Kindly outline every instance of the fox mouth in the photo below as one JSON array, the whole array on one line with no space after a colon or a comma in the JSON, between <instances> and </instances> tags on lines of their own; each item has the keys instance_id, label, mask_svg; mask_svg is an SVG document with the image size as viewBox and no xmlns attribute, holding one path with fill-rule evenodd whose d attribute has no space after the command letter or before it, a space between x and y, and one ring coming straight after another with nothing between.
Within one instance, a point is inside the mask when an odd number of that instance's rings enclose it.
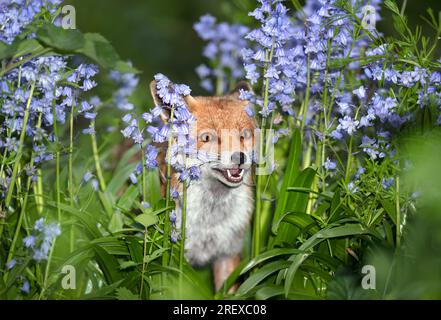
<instances>
[{"instance_id":1,"label":"fox mouth","mask_svg":"<svg viewBox=\"0 0 441 320\"><path fill-rule=\"evenodd\" d=\"M221 169L216 169L218 168L214 169L214 170L220 173L228 182L236 184L236 183L240 183L243 181L244 173L244 169L239 168Z\"/></svg>"}]
</instances>

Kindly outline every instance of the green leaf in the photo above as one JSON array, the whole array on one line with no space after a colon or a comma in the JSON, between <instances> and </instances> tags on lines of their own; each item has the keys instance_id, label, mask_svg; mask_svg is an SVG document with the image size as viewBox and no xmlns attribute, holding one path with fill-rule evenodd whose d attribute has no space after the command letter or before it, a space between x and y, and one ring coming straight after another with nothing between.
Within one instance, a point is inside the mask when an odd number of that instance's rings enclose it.
<instances>
[{"instance_id":1,"label":"green leaf","mask_svg":"<svg viewBox=\"0 0 441 320\"><path fill-rule=\"evenodd\" d=\"M119 231L122 230L124 225L123 220L123 216L119 211L115 211L112 216L109 223L108 228L110 232L114 233Z\"/></svg>"},{"instance_id":2,"label":"green leaf","mask_svg":"<svg viewBox=\"0 0 441 320\"><path fill-rule=\"evenodd\" d=\"M282 255L301 253L301 251L297 249L291 248L275 248L277 249L272 249L261 254L247 263L243 269L241 270L240 275L242 275L249 271L261 263L273 258L278 257Z\"/></svg>"},{"instance_id":3,"label":"green leaf","mask_svg":"<svg viewBox=\"0 0 441 320\"><path fill-rule=\"evenodd\" d=\"M328 223L332 223L336 221L339 217L337 213L342 204L342 201L340 197L340 189L341 188L337 187L331 202L329 220L328 218Z\"/></svg>"},{"instance_id":4,"label":"green leaf","mask_svg":"<svg viewBox=\"0 0 441 320\"><path fill-rule=\"evenodd\" d=\"M287 190L288 187L291 186L300 173L300 164L302 148L301 143L301 132L297 129L293 134L287 160L287 165L285 169L282 184L277 199L276 204L276 208L274 214L273 222L278 221L283 214L287 211L286 209L290 198L290 194ZM269 248L274 246L275 237L271 237L269 241Z\"/></svg>"},{"instance_id":5,"label":"green leaf","mask_svg":"<svg viewBox=\"0 0 441 320\"><path fill-rule=\"evenodd\" d=\"M101 235L101 233L97 227L97 224L100 222L96 215L93 215L86 211L81 211L74 207L69 205L55 202L54 201L50 201L46 203L51 207L55 208L59 207L63 211L72 215L78 219L84 228L83 230L89 233L90 238L94 239L95 238L99 238Z\"/></svg>"},{"instance_id":6,"label":"green leaf","mask_svg":"<svg viewBox=\"0 0 441 320\"><path fill-rule=\"evenodd\" d=\"M23 40L15 40L11 45L7 45L0 41L0 60L16 57L20 57L42 49L44 48L41 45L37 40L33 39L27 39Z\"/></svg>"},{"instance_id":7,"label":"green leaf","mask_svg":"<svg viewBox=\"0 0 441 320\"><path fill-rule=\"evenodd\" d=\"M381 199L380 202L382 206L393 222L396 226L397 221L397 217L395 204L391 201L386 199Z\"/></svg>"},{"instance_id":8,"label":"green leaf","mask_svg":"<svg viewBox=\"0 0 441 320\"><path fill-rule=\"evenodd\" d=\"M109 236L107 237L102 237L95 239L94 239L90 242L93 244L98 245L102 248L108 253L112 255L128 256L130 254L127 247L125 242L121 240L114 236Z\"/></svg>"},{"instance_id":9,"label":"green leaf","mask_svg":"<svg viewBox=\"0 0 441 320\"><path fill-rule=\"evenodd\" d=\"M284 290L283 286L273 285L265 285L256 292L255 298L258 300L266 300L272 298L273 298L284 295ZM293 299L298 300L303 299L314 300L318 299L318 297L314 295L312 295L306 292L298 291L291 290L288 295L288 299Z\"/></svg>"},{"instance_id":10,"label":"green leaf","mask_svg":"<svg viewBox=\"0 0 441 320\"><path fill-rule=\"evenodd\" d=\"M96 260L105 277L107 284L111 284L122 279L122 274L118 271L120 265L115 257L107 253L104 249L97 245L94 245L93 248L95 252Z\"/></svg>"},{"instance_id":11,"label":"green leaf","mask_svg":"<svg viewBox=\"0 0 441 320\"><path fill-rule=\"evenodd\" d=\"M68 29L64 29L56 26L52 24L45 24L44 26L37 30L36 37L41 42L46 46L59 50L63 51L70 52L81 49L85 44L85 39L84 35L77 30Z\"/></svg>"},{"instance_id":12,"label":"green leaf","mask_svg":"<svg viewBox=\"0 0 441 320\"><path fill-rule=\"evenodd\" d=\"M124 287L120 288L119 288L116 293L116 298L119 300L140 300L138 296L134 294L128 289Z\"/></svg>"},{"instance_id":13,"label":"green leaf","mask_svg":"<svg viewBox=\"0 0 441 320\"><path fill-rule=\"evenodd\" d=\"M127 181L130 175L134 170L136 166L136 164L127 164L126 162L126 166L125 166L120 169L115 171L111 180L108 185L105 191L113 195L117 195L118 193Z\"/></svg>"},{"instance_id":14,"label":"green leaf","mask_svg":"<svg viewBox=\"0 0 441 320\"><path fill-rule=\"evenodd\" d=\"M311 168L307 168L300 173L300 174L286 189L288 196L287 202L285 208L286 212L306 212L308 202L309 198L309 193L299 192L294 192L291 187L298 187L304 189L310 189L313 182L316 171ZM295 239L298 232L292 225L287 222L281 222L275 242L275 244L279 244L285 242L292 243ZM274 220L275 224L281 218L282 214L280 214L278 218Z\"/></svg>"},{"instance_id":15,"label":"green leaf","mask_svg":"<svg viewBox=\"0 0 441 320\"><path fill-rule=\"evenodd\" d=\"M17 45L16 50L13 56L15 58L23 56L30 53L38 51L43 49L43 47L37 40L33 39L27 39L22 41Z\"/></svg>"},{"instance_id":16,"label":"green leaf","mask_svg":"<svg viewBox=\"0 0 441 320\"><path fill-rule=\"evenodd\" d=\"M148 227L153 225L157 223L158 222L158 218L157 216L152 214L144 213L145 214L138 215L135 219L138 223L142 224L144 227Z\"/></svg>"},{"instance_id":17,"label":"green leaf","mask_svg":"<svg viewBox=\"0 0 441 320\"><path fill-rule=\"evenodd\" d=\"M109 299L114 298L113 294L116 289L120 286L123 281L124 280L120 280L107 286L103 286L102 288L96 289L89 294L82 296L83 301L84 300L101 299Z\"/></svg>"},{"instance_id":18,"label":"green leaf","mask_svg":"<svg viewBox=\"0 0 441 320\"><path fill-rule=\"evenodd\" d=\"M273 233L277 234L279 227L281 222L287 222L299 228L304 232L310 230L311 233L315 233L319 231L319 226L318 228L316 221L312 217L312 216L302 212L298 212L294 213L289 211L288 213L284 214L280 220L273 225L272 230Z\"/></svg>"},{"instance_id":19,"label":"green leaf","mask_svg":"<svg viewBox=\"0 0 441 320\"><path fill-rule=\"evenodd\" d=\"M384 3L385 6L393 12L398 15L400 15L400 11L397 5L394 1L390 0L386 0Z\"/></svg>"},{"instance_id":20,"label":"green leaf","mask_svg":"<svg viewBox=\"0 0 441 320\"><path fill-rule=\"evenodd\" d=\"M285 269L289 267L291 263L288 261L283 260L279 260L267 264L254 273L239 287L237 291L237 295L244 295L250 291L262 281L270 275L280 270Z\"/></svg>"},{"instance_id":21,"label":"green leaf","mask_svg":"<svg viewBox=\"0 0 441 320\"><path fill-rule=\"evenodd\" d=\"M144 263L148 264L149 263L152 261L153 261L162 256L165 251L170 250L167 248L162 248L155 251L150 255L145 256L144 259Z\"/></svg>"},{"instance_id":22,"label":"green leaf","mask_svg":"<svg viewBox=\"0 0 441 320\"><path fill-rule=\"evenodd\" d=\"M123 270L130 268L135 267L141 264L139 263L137 263L133 261L125 261L120 264L120 269Z\"/></svg>"},{"instance_id":23,"label":"green leaf","mask_svg":"<svg viewBox=\"0 0 441 320\"><path fill-rule=\"evenodd\" d=\"M125 62L121 61L119 56L113 47L108 40L101 35L97 33L86 33L84 36L84 46L76 48L76 52L84 55L91 59L105 68L110 69L116 70L122 72L140 73L139 71L129 65Z\"/></svg>"},{"instance_id":24,"label":"green leaf","mask_svg":"<svg viewBox=\"0 0 441 320\"><path fill-rule=\"evenodd\" d=\"M139 195L139 189L134 185L130 185L125 191L118 202L117 206L122 210L126 212L130 211L131 207L132 209L135 201Z\"/></svg>"},{"instance_id":25,"label":"green leaf","mask_svg":"<svg viewBox=\"0 0 441 320\"><path fill-rule=\"evenodd\" d=\"M337 275L329 282L327 290L327 294L326 298L333 300L363 300L371 298L374 298L372 292L370 292L374 290L364 290L361 286L361 279L356 275L348 270L342 270L344 269L338 271Z\"/></svg>"},{"instance_id":26,"label":"green leaf","mask_svg":"<svg viewBox=\"0 0 441 320\"><path fill-rule=\"evenodd\" d=\"M114 198L111 193L107 190L104 192L99 191L98 194L102 204L109 218L111 218L113 215L114 210L113 208L114 202Z\"/></svg>"},{"instance_id":27,"label":"green leaf","mask_svg":"<svg viewBox=\"0 0 441 320\"><path fill-rule=\"evenodd\" d=\"M347 224L342 226L332 227L328 227L321 230L315 234L302 244L299 249L303 251L307 251L311 249L323 241L327 239L360 235L367 234L374 235L369 229L359 224ZM291 256L288 260L293 262L289 268L286 273L285 280L285 295L287 295L291 289L292 284L296 273L299 267L311 254L304 253Z\"/></svg>"}]
</instances>

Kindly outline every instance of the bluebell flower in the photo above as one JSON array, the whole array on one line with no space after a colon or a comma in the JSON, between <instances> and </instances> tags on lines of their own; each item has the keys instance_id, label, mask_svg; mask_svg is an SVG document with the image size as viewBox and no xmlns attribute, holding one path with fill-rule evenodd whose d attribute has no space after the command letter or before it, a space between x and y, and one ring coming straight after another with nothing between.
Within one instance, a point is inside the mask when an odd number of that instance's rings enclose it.
<instances>
[{"instance_id":1,"label":"bluebell flower","mask_svg":"<svg viewBox=\"0 0 441 320\"><path fill-rule=\"evenodd\" d=\"M60 226L56 223L46 224L45 219L40 217L35 223L33 229L32 234L24 238L23 241L24 246L30 251L33 260L38 262L48 259L48 255L55 240L61 233Z\"/></svg>"},{"instance_id":2,"label":"bluebell flower","mask_svg":"<svg viewBox=\"0 0 441 320\"><path fill-rule=\"evenodd\" d=\"M25 280L21 288L21 291L26 294L29 294L30 290L30 284L28 280Z\"/></svg>"},{"instance_id":3,"label":"bluebell flower","mask_svg":"<svg viewBox=\"0 0 441 320\"><path fill-rule=\"evenodd\" d=\"M365 169L362 167L358 167L357 171L355 175L355 178L358 179L359 179L361 175L365 173Z\"/></svg>"},{"instance_id":4,"label":"bluebell flower","mask_svg":"<svg viewBox=\"0 0 441 320\"><path fill-rule=\"evenodd\" d=\"M201 80L201 87L209 91L214 89L211 77L223 80L219 82L224 86L218 89L222 92L226 92L229 83L237 80L243 77L241 50L246 47L246 40L243 38L248 31L247 27L237 24L217 23L216 18L209 15L203 15L200 19L193 27L201 39L208 42L203 50L203 55L210 60L214 67L211 69L204 64L197 67L196 72Z\"/></svg>"},{"instance_id":5,"label":"bluebell flower","mask_svg":"<svg viewBox=\"0 0 441 320\"><path fill-rule=\"evenodd\" d=\"M347 186L348 192L351 194L355 194L358 190L358 185L357 187L353 181L351 181Z\"/></svg>"},{"instance_id":6,"label":"bluebell flower","mask_svg":"<svg viewBox=\"0 0 441 320\"><path fill-rule=\"evenodd\" d=\"M14 259L11 259L7 264L6 266L8 270L12 269L17 263L18 262Z\"/></svg>"},{"instance_id":7,"label":"bluebell flower","mask_svg":"<svg viewBox=\"0 0 441 320\"><path fill-rule=\"evenodd\" d=\"M177 218L176 213L176 211L175 210L171 210L169 216L170 222L175 223Z\"/></svg>"},{"instance_id":8,"label":"bluebell flower","mask_svg":"<svg viewBox=\"0 0 441 320\"><path fill-rule=\"evenodd\" d=\"M138 182L138 180L135 174L133 172L129 177L132 183L133 184L137 184Z\"/></svg>"},{"instance_id":9,"label":"bluebell flower","mask_svg":"<svg viewBox=\"0 0 441 320\"><path fill-rule=\"evenodd\" d=\"M337 130L342 131L340 130L346 131L349 135L353 135L356 131L358 127L360 121L352 119L350 116L346 116L342 119L339 119L339 123L340 123L337 128Z\"/></svg>"},{"instance_id":10,"label":"bluebell flower","mask_svg":"<svg viewBox=\"0 0 441 320\"><path fill-rule=\"evenodd\" d=\"M30 235L28 236L23 239L23 244L24 242L25 247L30 248L34 247L36 243L36 238L32 235Z\"/></svg>"},{"instance_id":11,"label":"bluebell flower","mask_svg":"<svg viewBox=\"0 0 441 320\"><path fill-rule=\"evenodd\" d=\"M177 243L179 235L177 231L176 230L172 230L170 237L170 241L173 243Z\"/></svg>"},{"instance_id":12,"label":"bluebell flower","mask_svg":"<svg viewBox=\"0 0 441 320\"><path fill-rule=\"evenodd\" d=\"M116 71L110 71L109 77L117 86L117 90L112 94L113 99L113 103L121 110L131 110L135 107L128 100L132 95L136 88L139 82L139 77L132 73L123 73ZM128 65L132 66L132 64L129 60Z\"/></svg>"},{"instance_id":13,"label":"bluebell flower","mask_svg":"<svg viewBox=\"0 0 441 320\"><path fill-rule=\"evenodd\" d=\"M329 171L337 169L336 168L336 163L332 161L331 161L328 157L323 165L324 168Z\"/></svg>"},{"instance_id":14,"label":"bluebell flower","mask_svg":"<svg viewBox=\"0 0 441 320\"><path fill-rule=\"evenodd\" d=\"M98 180L94 179L91 182L91 183L93 190L97 192L98 190L99 192L99 184Z\"/></svg>"},{"instance_id":15,"label":"bluebell flower","mask_svg":"<svg viewBox=\"0 0 441 320\"><path fill-rule=\"evenodd\" d=\"M157 159L158 151L155 147L151 145L147 145L145 152L146 163L144 164L148 167L146 168L156 168L158 164Z\"/></svg>"},{"instance_id":16,"label":"bluebell flower","mask_svg":"<svg viewBox=\"0 0 441 320\"><path fill-rule=\"evenodd\" d=\"M388 178L383 178L382 181L382 187L387 190L388 189L392 186L394 182L394 178L392 177Z\"/></svg>"},{"instance_id":17,"label":"bluebell flower","mask_svg":"<svg viewBox=\"0 0 441 320\"><path fill-rule=\"evenodd\" d=\"M364 87L362 86L358 87L360 88L354 90L353 93L361 100L365 98L366 96L366 91Z\"/></svg>"}]
</instances>

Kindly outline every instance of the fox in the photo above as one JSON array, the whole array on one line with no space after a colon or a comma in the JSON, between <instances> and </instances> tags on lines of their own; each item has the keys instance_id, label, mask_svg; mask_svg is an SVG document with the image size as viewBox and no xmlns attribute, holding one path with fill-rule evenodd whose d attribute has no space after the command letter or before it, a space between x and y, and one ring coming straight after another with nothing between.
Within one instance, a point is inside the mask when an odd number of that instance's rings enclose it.
<instances>
[{"instance_id":1,"label":"fox","mask_svg":"<svg viewBox=\"0 0 441 320\"><path fill-rule=\"evenodd\" d=\"M190 135L194 138L197 151L209 154L209 160L198 164L200 172L199 179L191 182L187 190L186 235L184 241L184 252L186 259L192 266L199 267L211 265L214 277L214 287L217 292L240 262L245 232L251 220L254 209L254 190L252 174L253 141L256 124L245 109L249 102L240 99L240 90L251 91L250 85L243 81L237 84L234 90L224 96L184 96L187 107L195 118L190 130ZM159 164L161 191L164 196L167 180L165 175L167 146L163 144L157 160ZM182 212L182 198L175 199L176 225L180 227ZM150 83L150 90L155 105L161 105L161 100L157 93L157 84L155 80ZM177 173L172 173L171 180L171 188L179 188ZM162 121L167 122L169 115L161 115ZM229 292L233 292L238 288L235 283Z\"/></svg>"}]
</instances>

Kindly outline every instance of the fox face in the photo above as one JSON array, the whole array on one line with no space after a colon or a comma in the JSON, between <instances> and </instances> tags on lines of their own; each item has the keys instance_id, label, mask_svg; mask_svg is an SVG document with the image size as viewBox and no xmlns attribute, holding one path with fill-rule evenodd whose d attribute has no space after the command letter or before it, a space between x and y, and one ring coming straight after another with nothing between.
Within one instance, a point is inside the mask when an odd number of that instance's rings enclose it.
<instances>
[{"instance_id":1,"label":"fox face","mask_svg":"<svg viewBox=\"0 0 441 320\"><path fill-rule=\"evenodd\" d=\"M195 266L201 266L213 263L215 279L215 286L217 290L239 262L245 230L249 224L254 207L254 190L252 184L252 166L255 124L253 119L249 117L245 110L248 102L239 99L240 88L250 92L251 88L245 83L240 83L232 93L219 97L198 97L186 96L185 100L189 110L196 119L190 129L190 137L194 142L196 154L185 160L189 166L198 166L201 173L199 179L191 182L187 191L186 236L184 241L185 255L188 261ZM176 209L176 226L181 226L182 206L182 198L175 199ZM162 167L160 171L165 172L165 159L167 146L164 144L158 160ZM151 88L152 95L157 105L161 102L156 93L156 83L152 81ZM177 175L173 174L171 181L172 186L179 190L179 185ZM162 173L162 188L165 188L166 180ZM169 115L163 114L163 121L167 122Z\"/></svg>"},{"instance_id":2,"label":"fox face","mask_svg":"<svg viewBox=\"0 0 441 320\"><path fill-rule=\"evenodd\" d=\"M205 158L203 162L200 166L201 174L230 188L237 188L245 182L249 182L253 154L254 122L246 113L244 109L248 102L239 99L238 93L234 93L227 96L221 97L199 97L187 99L191 112L196 118L195 124L191 130L191 134L196 142L197 151L201 158Z\"/></svg>"}]
</instances>

